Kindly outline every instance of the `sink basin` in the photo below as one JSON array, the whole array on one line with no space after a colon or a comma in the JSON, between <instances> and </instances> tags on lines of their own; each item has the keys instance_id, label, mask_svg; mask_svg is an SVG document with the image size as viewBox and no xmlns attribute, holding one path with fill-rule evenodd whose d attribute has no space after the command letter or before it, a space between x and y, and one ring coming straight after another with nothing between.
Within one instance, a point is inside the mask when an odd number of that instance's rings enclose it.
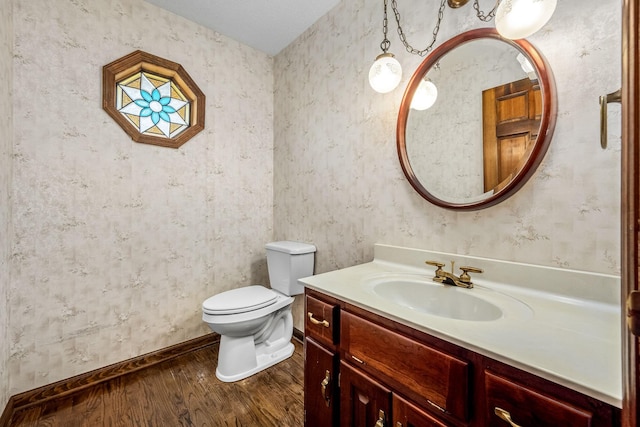
<instances>
[{"instance_id":1,"label":"sink basin","mask_svg":"<svg viewBox=\"0 0 640 427\"><path fill-rule=\"evenodd\" d=\"M440 284L420 275L386 274L367 279L364 284L373 294L393 303L411 310L436 316L453 319L471 321L493 321L507 317L524 318L531 317L533 313L529 306L516 299L502 293L477 285L472 290L449 285Z\"/></svg>"}]
</instances>

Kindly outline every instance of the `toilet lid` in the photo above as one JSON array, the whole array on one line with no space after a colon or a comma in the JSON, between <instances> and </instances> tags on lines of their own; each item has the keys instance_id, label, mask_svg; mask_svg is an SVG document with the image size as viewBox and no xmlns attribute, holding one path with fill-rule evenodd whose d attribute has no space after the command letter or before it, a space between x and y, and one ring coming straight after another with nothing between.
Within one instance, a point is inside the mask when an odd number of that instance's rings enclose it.
<instances>
[{"instance_id":1,"label":"toilet lid","mask_svg":"<svg viewBox=\"0 0 640 427\"><path fill-rule=\"evenodd\" d=\"M271 290L259 285L254 285L230 290L213 296L204 301L202 305L205 312L209 314L233 314L242 313L259 309L275 303L278 294Z\"/></svg>"}]
</instances>

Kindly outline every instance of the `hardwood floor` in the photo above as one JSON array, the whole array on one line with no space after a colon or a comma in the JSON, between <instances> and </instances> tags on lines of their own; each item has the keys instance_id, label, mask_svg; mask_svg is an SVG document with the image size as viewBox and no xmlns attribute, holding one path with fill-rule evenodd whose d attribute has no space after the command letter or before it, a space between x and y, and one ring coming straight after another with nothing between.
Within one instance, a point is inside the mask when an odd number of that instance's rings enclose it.
<instances>
[{"instance_id":1,"label":"hardwood floor","mask_svg":"<svg viewBox=\"0 0 640 427\"><path fill-rule=\"evenodd\" d=\"M197 350L151 367L104 382L78 393L17 411L13 417L10 427L107 427L157 426L167 427L180 426L279 426L292 427L303 426L303 345L297 340L293 340L296 348L293 356L271 368L246 379L233 383L223 383L214 376L217 362L218 344Z\"/></svg>"}]
</instances>

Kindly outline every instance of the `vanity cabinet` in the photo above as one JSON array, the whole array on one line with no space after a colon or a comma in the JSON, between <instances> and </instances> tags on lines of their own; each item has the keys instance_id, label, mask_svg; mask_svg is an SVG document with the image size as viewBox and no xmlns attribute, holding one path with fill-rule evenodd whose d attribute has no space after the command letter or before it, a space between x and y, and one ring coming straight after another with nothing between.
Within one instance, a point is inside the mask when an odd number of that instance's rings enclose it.
<instances>
[{"instance_id":1,"label":"vanity cabinet","mask_svg":"<svg viewBox=\"0 0 640 427\"><path fill-rule=\"evenodd\" d=\"M378 427L559 427L612 427L620 425L619 410L605 403L532 374L474 352L348 303L307 288L305 298L305 426Z\"/></svg>"}]
</instances>

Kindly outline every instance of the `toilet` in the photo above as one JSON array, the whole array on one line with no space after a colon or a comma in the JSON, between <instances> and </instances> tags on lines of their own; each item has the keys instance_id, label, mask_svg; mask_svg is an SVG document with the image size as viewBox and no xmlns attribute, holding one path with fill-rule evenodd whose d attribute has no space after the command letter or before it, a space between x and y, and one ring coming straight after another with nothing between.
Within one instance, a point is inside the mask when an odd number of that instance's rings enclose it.
<instances>
[{"instance_id":1,"label":"toilet","mask_svg":"<svg viewBox=\"0 0 640 427\"><path fill-rule=\"evenodd\" d=\"M271 289L258 285L253 285L222 292L207 299L202 303L203 320L215 332L221 336L216 377L224 382L234 382L248 377L290 357L295 350L292 341L293 325L291 306L294 300L293 296L304 293L304 287L298 283L298 279L313 275L315 246L310 244L290 241L280 241L266 244L267 264Z\"/></svg>"}]
</instances>

